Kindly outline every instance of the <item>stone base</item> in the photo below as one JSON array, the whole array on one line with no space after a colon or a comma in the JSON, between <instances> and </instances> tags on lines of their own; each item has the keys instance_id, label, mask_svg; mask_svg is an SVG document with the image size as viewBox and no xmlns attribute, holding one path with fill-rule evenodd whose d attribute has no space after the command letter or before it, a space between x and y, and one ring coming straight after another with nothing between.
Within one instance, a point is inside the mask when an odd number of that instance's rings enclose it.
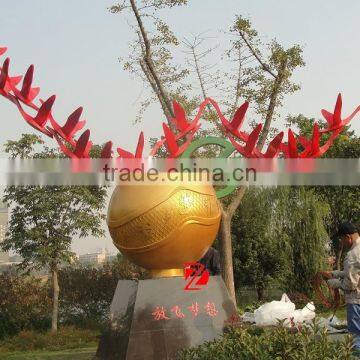
<instances>
[{"instance_id":1,"label":"stone base","mask_svg":"<svg viewBox=\"0 0 360 360\"><path fill-rule=\"evenodd\" d=\"M183 291L186 284L184 278L164 278L138 281L119 281L111 306L111 323L108 329L103 332L97 352L97 359L138 360L162 360L175 359L176 355L179 350L196 346L221 336L224 327L237 312L220 275L209 279L209 283L199 291Z\"/></svg>"}]
</instances>

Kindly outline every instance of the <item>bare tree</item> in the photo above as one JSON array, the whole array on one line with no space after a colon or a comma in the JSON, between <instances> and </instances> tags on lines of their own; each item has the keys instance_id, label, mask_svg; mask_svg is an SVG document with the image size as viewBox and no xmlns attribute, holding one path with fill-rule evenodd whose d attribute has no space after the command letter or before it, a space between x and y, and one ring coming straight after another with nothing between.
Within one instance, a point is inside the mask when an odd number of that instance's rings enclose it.
<instances>
[{"instance_id":1,"label":"bare tree","mask_svg":"<svg viewBox=\"0 0 360 360\"><path fill-rule=\"evenodd\" d=\"M232 36L230 49L226 51L226 55L235 65L234 71L229 74L225 74L226 82L231 84L224 88L225 94L231 94L230 98L226 96L228 108L227 113L231 119L238 108L241 97L254 100L257 113L265 118L263 130L258 143L259 151L263 148L266 143L277 108L281 106L281 102L285 94L295 92L299 87L289 81L295 67L304 65L301 55L301 49L298 45L285 51L277 42L273 41L268 46L269 52L264 61L266 50L260 51L259 46L264 47L261 42L256 31L252 29L250 21L237 16L234 24L229 31ZM228 288L233 301L236 302L233 272L231 225L233 217L246 191L246 187L241 186L228 198L222 202L222 215L220 247L224 280ZM217 78L206 72L212 67L201 62L214 49L210 47L203 52L198 51L199 46L203 44L204 39L198 36L191 42L187 40L186 45L192 60L192 66L199 82L203 97L207 97L207 86L206 79L212 79Z\"/></svg>"},{"instance_id":2,"label":"bare tree","mask_svg":"<svg viewBox=\"0 0 360 360\"><path fill-rule=\"evenodd\" d=\"M187 49L184 53L188 55L187 63L192 70L199 83L202 97L204 101L208 96L208 92L217 85L217 73L214 74L213 69L215 68L215 64L209 64L207 60L208 56L216 50L219 46L217 45L209 48L203 49L202 48L207 41L211 41L214 39L209 37L205 37L205 34L199 34L201 35L196 35L191 39L184 38L184 44Z\"/></svg>"},{"instance_id":3,"label":"bare tree","mask_svg":"<svg viewBox=\"0 0 360 360\"><path fill-rule=\"evenodd\" d=\"M135 23L131 27L136 35L135 41L130 44L131 52L128 58L124 63L124 69L140 77L144 84L150 87L152 95L148 97L142 102L137 120L140 120L143 113L151 103L158 102L171 127L173 126L170 120L174 115L172 104L172 100L178 98L185 100L188 98L182 98L181 94L185 93L188 88L185 81L188 75L188 70L183 68L178 64L174 64L173 60L172 49L178 46L180 43L170 28L162 19L157 16L157 11L164 8L185 5L188 0L123 0L122 3L110 7L111 13L117 13L128 11L134 17Z\"/></svg>"},{"instance_id":4,"label":"bare tree","mask_svg":"<svg viewBox=\"0 0 360 360\"><path fill-rule=\"evenodd\" d=\"M145 102L145 108L153 101L158 101L169 122L173 114L171 99L181 100L184 107L188 113L192 112L214 87L222 88L225 94L223 101L227 106L227 116L232 117L238 108L241 98L250 99L255 106L255 112L265 118L263 130L257 148L262 149L266 142L274 119L285 95L297 91L300 87L290 81L293 72L297 67L305 65L302 58L302 50L298 45L285 50L278 42L274 41L267 45L262 43L258 34L252 27L250 21L238 15L230 29L230 48L225 54L235 66L235 70L217 77L213 67L208 61L208 55L214 52L216 47L212 46L203 49L206 38L202 35L195 36L193 40L184 39L190 71L173 64L171 46L178 46L179 42L166 23L156 16L157 9L170 8L187 4L187 0L124 0L121 4L111 7L111 11L116 13L127 9L132 13L136 21L135 29L138 41L133 46L133 51L124 67L132 73L137 73L149 86L153 92L154 98ZM222 201L222 219L220 245L221 257L223 265L223 276L233 301L236 303L233 270L231 231L231 221L246 191L245 187L241 186L228 198ZM200 95L189 97L185 92L191 93L194 89L193 85L186 84L186 79L191 73L195 76L195 81L199 83ZM146 29L144 19L151 19L154 28L153 32ZM206 116L207 120L213 120L214 113L209 108ZM226 83L221 82L221 78L226 79Z\"/></svg>"}]
</instances>

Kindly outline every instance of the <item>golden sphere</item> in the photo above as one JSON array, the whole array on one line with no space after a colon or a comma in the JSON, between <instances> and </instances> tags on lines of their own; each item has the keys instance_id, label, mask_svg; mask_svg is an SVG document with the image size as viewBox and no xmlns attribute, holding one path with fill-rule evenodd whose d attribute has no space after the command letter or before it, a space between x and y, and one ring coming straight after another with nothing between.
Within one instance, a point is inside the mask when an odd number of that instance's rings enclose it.
<instances>
[{"instance_id":1,"label":"golden sphere","mask_svg":"<svg viewBox=\"0 0 360 360\"><path fill-rule=\"evenodd\" d=\"M190 183L168 183L164 185L118 185L112 195L108 211L107 222L115 246L134 263L146 269L150 270L153 276L180 275L186 262L193 262L198 260L203 256L214 241L219 228L221 214L219 204L212 186L208 184Z\"/></svg>"}]
</instances>

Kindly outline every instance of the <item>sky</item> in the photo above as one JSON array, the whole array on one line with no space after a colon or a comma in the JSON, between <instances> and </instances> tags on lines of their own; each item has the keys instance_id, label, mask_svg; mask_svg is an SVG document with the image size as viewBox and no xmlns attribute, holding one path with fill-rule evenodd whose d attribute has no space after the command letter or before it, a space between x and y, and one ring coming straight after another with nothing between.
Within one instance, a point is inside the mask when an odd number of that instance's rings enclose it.
<instances>
[{"instance_id":1,"label":"sky","mask_svg":"<svg viewBox=\"0 0 360 360\"><path fill-rule=\"evenodd\" d=\"M79 106L84 106L84 116L91 131L91 138L96 144L111 140L117 145L133 152L140 131L144 130L146 138L159 136L162 132L161 124L164 119L158 106L153 106L147 111L141 124L133 124L140 105L139 98L143 93L143 84L123 70L118 58L127 56L133 36L128 24L133 20L131 16L111 14L107 8L115 2L110 0L66 0L58 1L36 0L24 0L10 1L0 0L0 45L9 47L7 55L11 58L11 74L23 74L31 63L35 65L35 85L41 86L41 95L44 99L53 94L57 95L54 111L55 118L60 122ZM189 6L165 11L160 14L170 25L179 39L205 32L222 46L226 46L227 39L223 32L229 28L237 13L250 18L265 42L275 38L286 47L296 43L303 46L306 66L295 73L294 79L302 85L301 91L286 98L281 112L282 118L289 114L301 113L310 117L320 117L321 108L332 110L339 91L343 94L344 112L348 115L360 102L360 68L358 64L360 57L360 49L357 45L357 37L359 32L360 4L358 0L337 1L333 0L300 1L278 0L189 0ZM18 139L21 133L33 132L21 118L13 104L0 97L0 119L2 126L0 133L0 145L10 139ZM103 240L86 239L74 241L73 250L83 253L103 247L115 251L108 236ZM352 129L359 133L360 121L355 119ZM214 57L211 61L218 64L222 60Z\"/></svg>"}]
</instances>

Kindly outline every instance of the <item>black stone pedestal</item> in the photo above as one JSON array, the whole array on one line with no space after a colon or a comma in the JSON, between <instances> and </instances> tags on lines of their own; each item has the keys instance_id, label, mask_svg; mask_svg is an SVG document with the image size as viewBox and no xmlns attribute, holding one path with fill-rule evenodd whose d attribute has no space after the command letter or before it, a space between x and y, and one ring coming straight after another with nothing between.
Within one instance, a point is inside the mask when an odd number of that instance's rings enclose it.
<instances>
[{"instance_id":1,"label":"black stone pedestal","mask_svg":"<svg viewBox=\"0 0 360 360\"><path fill-rule=\"evenodd\" d=\"M97 353L98 359L121 360L162 360L175 359L177 352L181 349L190 348L219 337L227 323L236 313L236 309L230 298L222 278L218 276L209 278L209 283L200 290L196 291L184 291L186 283L183 278L166 278L138 281L119 281L111 306L111 323L109 327L102 335Z\"/></svg>"}]
</instances>

